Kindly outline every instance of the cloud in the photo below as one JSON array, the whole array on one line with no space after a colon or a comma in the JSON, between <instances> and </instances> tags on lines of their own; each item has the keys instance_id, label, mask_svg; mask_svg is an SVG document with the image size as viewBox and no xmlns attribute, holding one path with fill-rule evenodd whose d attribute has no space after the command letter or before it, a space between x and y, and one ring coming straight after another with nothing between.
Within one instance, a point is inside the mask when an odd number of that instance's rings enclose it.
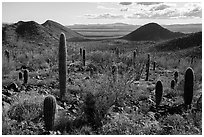
<instances>
[{"instance_id":1,"label":"cloud","mask_svg":"<svg viewBox=\"0 0 204 137\"><path fill-rule=\"evenodd\" d=\"M137 2L137 4L142 5L154 5L162 3L163 2Z\"/></svg>"},{"instance_id":2,"label":"cloud","mask_svg":"<svg viewBox=\"0 0 204 137\"><path fill-rule=\"evenodd\" d=\"M107 13L102 14L98 15L94 14L86 14L85 17L87 17L89 19L124 19L124 16L122 15L118 15Z\"/></svg>"},{"instance_id":3,"label":"cloud","mask_svg":"<svg viewBox=\"0 0 204 137\"><path fill-rule=\"evenodd\" d=\"M131 5L133 3L131 2L121 2L118 4L123 5Z\"/></svg>"},{"instance_id":4,"label":"cloud","mask_svg":"<svg viewBox=\"0 0 204 137\"><path fill-rule=\"evenodd\" d=\"M119 10L123 12L128 11L128 8L123 8Z\"/></svg>"},{"instance_id":5,"label":"cloud","mask_svg":"<svg viewBox=\"0 0 204 137\"><path fill-rule=\"evenodd\" d=\"M150 9L150 10L155 11L159 10L163 10L167 8L170 8L170 6L164 4L160 4L162 5L155 6Z\"/></svg>"},{"instance_id":6,"label":"cloud","mask_svg":"<svg viewBox=\"0 0 204 137\"><path fill-rule=\"evenodd\" d=\"M185 4L183 9L181 9L182 15L186 17L197 17L202 18L202 8L200 3L189 3Z\"/></svg>"},{"instance_id":7,"label":"cloud","mask_svg":"<svg viewBox=\"0 0 204 137\"><path fill-rule=\"evenodd\" d=\"M186 4L182 7L178 7L174 4L170 3L159 3L161 4L151 5L142 5L135 8L134 9L129 9L129 11L131 10L133 13L127 16L127 18L132 19L176 19L180 18L185 19L183 18L189 19L198 18L202 18L202 10L201 3L188 3Z\"/></svg>"}]
</instances>

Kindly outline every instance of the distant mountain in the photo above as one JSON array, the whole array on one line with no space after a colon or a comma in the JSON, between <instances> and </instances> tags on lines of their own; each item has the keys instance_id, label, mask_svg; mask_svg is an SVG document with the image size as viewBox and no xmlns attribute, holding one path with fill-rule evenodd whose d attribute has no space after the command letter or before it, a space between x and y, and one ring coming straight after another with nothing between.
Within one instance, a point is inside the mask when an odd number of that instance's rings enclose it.
<instances>
[{"instance_id":1,"label":"distant mountain","mask_svg":"<svg viewBox=\"0 0 204 137\"><path fill-rule=\"evenodd\" d=\"M175 51L183 49L185 49L189 48L202 46L202 32L196 32L198 33L193 33L183 37L178 38L171 40L165 41L157 44L153 47L158 51Z\"/></svg>"},{"instance_id":2,"label":"distant mountain","mask_svg":"<svg viewBox=\"0 0 204 137\"><path fill-rule=\"evenodd\" d=\"M2 27L2 39L3 43L6 43L11 45L15 45L22 42L38 43L42 43L46 45L57 42L62 31L63 32L64 32L66 36L68 41L72 41L87 40L80 34L79 34L76 32L56 22L49 20L42 24L42 25L37 23L33 21L26 21L28 22L20 21L18 22L13 24L7 25L4 24Z\"/></svg>"},{"instance_id":3,"label":"distant mountain","mask_svg":"<svg viewBox=\"0 0 204 137\"><path fill-rule=\"evenodd\" d=\"M128 34L121 38L124 39L132 41L161 41L171 39L178 37L184 36L185 34L178 32L172 32L167 29L163 28L163 27L156 23L151 23L144 25L132 32Z\"/></svg>"},{"instance_id":4,"label":"distant mountain","mask_svg":"<svg viewBox=\"0 0 204 137\"><path fill-rule=\"evenodd\" d=\"M74 30L77 29L75 30L86 29L129 29L127 30L132 29L130 30L138 28L140 26L138 25L134 25L123 23L115 23L111 24L78 24L67 26L68 27Z\"/></svg>"},{"instance_id":5,"label":"distant mountain","mask_svg":"<svg viewBox=\"0 0 204 137\"><path fill-rule=\"evenodd\" d=\"M73 29L71 30L76 30L78 32L85 31L85 30L89 31L90 29L94 30L93 29L97 30L104 29L104 30L111 29L116 29L128 32L127 34L141 27L141 25L137 25L122 23L114 23L112 24L77 24L66 26L67 27ZM170 25L160 25L163 27L169 30L174 32L191 33L202 31L202 24L174 24Z\"/></svg>"},{"instance_id":6,"label":"distant mountain","mask_svg":"<svg viewBox=\"0 0 204 137\"><path fill-rule=\"evenodd\" d=\"M161 25L171 31L177 32L188 33L193 33L202 31L202 24L175 24L171 25Z\"/></svg>"}]
</instances>

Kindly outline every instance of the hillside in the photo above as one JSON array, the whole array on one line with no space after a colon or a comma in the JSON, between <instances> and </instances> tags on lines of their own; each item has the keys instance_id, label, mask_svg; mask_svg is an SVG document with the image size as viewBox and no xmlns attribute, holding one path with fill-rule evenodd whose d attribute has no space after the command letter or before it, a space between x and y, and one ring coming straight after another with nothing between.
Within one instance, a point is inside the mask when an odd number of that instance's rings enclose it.
<instances>
[{"instance_id":1,"label":"hillside","mask_svg":"<svg viewBox=\"0 0 204 137\"><path fill-rule=\"evenodd\" d=\"M185 35L182 33L176 32L172 32L167 29L166 29L162 27L158 24L154 23L151 23L144 25L132 32L121 38L124 39L132 41L160 41L164 40L171 39Z\"/></svg>"},{"instance_id":2,"label":"hillside","mask_svg":"<svg viewBox=\"0 0 204 137\"><path fill-rule=\"evenodd\" d=\"M163 42L159 43L155 45L155 49L157 49L157 51L173 51L171 50L175 51L183 49L195 47L200 47L198 46L202 45L202 32L196 32L198 33L193 33L186 36Z\"/></svg>"},{"instance_id":3,"label":"hillside","mask_svg":"<svg viewBox=\"0 0 204 137\"><path fill-rule=\"evenodd\" d=\"M22 42L27 43L37 44L42 45L48 45L56 43L58 39L61 32L64 32L66 36L68 41L75 41L84 40L84 37L76 32L63 26L63 25L57 23L53 21L47 21L41 25L33 21L23 22L24 21L19 21L19 22L9 25L3 25L2 30L2 40L4 44L12 45L16 46L22 43Z\"/></svg>"},{"instance_id":4,"label":"hillside","mask_svg":"<svg viewBox=\"0 0 204 137\"><path fill-rule=\"evenodd\" d=\"M46 22L41 25L44 26L47 30L48 28L49 33L55 37L59 38L58 37L60 36L61 32L64 32L68 39L71 40L78 40L76 41L81 40L85 39L84 38L82 35L62 25L56 22L49 20L46 21Z\"/></svg>"}]
</instances>

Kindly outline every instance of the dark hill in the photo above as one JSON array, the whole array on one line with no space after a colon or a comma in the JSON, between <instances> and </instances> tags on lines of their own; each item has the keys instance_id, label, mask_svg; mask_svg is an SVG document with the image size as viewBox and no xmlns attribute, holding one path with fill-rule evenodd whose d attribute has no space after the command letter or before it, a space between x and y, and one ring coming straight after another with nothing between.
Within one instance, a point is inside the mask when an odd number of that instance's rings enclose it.
<instances>
[{"instance_id":1,"label":"dark hill","mask_svg":"<svg viewBox=\"0 0 204 137\"><path fill-rule=\"evenodd\" d=\"M196 32L198 33L193 33L183 37L178 38L171 40L170 40L156 44L154 47L157 51L176 51L178 50L190 48L202 46L202 32Z\"/></svg>"},{"instance_id":2,"label":"dark hill","mask_svg":"<svg viewBox=\"0 0 204 137\"><path fill-rule=\"evenodd\" d=\"M30 42L38 44L39 43L47 43L56 41L56 39L49 34L46 29L46 28L39 24L33 21L23 22L24 21L19 21L19 22L9 25L3 26L2 29L3 39L3 43L6 43L10 45L18 45L19 42L19 44L22 42Z\"/></svg>"},{"instance_id":3,"label":"dark hill","mask_svg":"<svg viewBox=\"0 0 204 137\"><path fill-rule=\"evenodd\" d=\"M164 40L171 39L185 35L182 33L176 32L172 32L167 29L166 29L162 27L158 24L154 23L151 23L144 25L132 32L128 34L121 38L124 39L132 41L160 41Z\"/></svg>"},{"instance_id":4,"label":"dark hill","mask_svg":"<svg viewBox=\"0 0 204 137\"><path fill-rule=\"evenodd\" d=\"M62 33L60 32L64 32L66 36L68 41L82 41L86 39L81 35L74 31L68 28L67 28L60 24L49 20L42 24L42 25L37 23L33 21L29 21L25 22L24 21L20 21L16 23L8 25L3 25L2 28L2 40L4 44L14 45L13 46L20 44L19 45L23 42L24 43L29 43L41 45L48 45L53 44L51 45L58 43L59 35Z\"/></svg>"},{"instance_id":5,"label":"dark hill","mask_svg":"<svg viewBox=\"0 0 204 137\"><path fill-rule=\"evenodd\" d=\"M80 34L60 24L56 22L49 20L46 21L46 22L41 25L44 26L47 30L48 28L49 33L55 37L59 38L59 37L61 33L61 32L65 33L67 39L71 40L71 41L73 40L80 41L85 39L84 36L83 36Z\"/></svg>"}]
</instances>

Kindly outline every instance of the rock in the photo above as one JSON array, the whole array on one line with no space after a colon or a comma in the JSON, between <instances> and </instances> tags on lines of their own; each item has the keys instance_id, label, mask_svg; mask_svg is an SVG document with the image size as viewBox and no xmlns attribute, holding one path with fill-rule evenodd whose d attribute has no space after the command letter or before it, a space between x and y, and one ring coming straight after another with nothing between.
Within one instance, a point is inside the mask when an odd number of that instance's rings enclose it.
<instances>
[{"instance_id":1,"label":"rock","mask_svg":"<svg viewBox=\"0 0 204 137\"><path fill-rule=\"evenodd\" d=\"M7 87L10 91L12 88L14 92L19 92L18 87L18 85L17 84L13 82L13 83L11 84Z\"/></svg>"},{"instance_id":2,"label":"rock","mask_svg":"<svg viewBox=\"0 0 204 137\"><path fill-rule=\"evenodd\" d=\"M10 97L12 94L10 91L6 90L2 90L2 94L3 94Z\"/></svg>"},{"instance_id":3,"label":"rock","mask_svg":"<svg viewBox=\"0 0 204 137\"><path fill-rule=\"evenodd\" d=\"M7 96L3 94L2 95L2 101L6 102L7 103L11 104L12 99L10 99L12 98Z\"/></svg>"},{"instance_id":4,"label":"rock","mask_svg":"<svg viewBox=\"0 0 204 137\"><path fill-rule=\"evenodd\" d=\"M38 93L40 94L47 95L49 93L47 91L43 90L39 90Z\"/></svg>"},{"instance_id":5,"label":"rock","mask_svg":"<svg viewBox=\"0 0 204 137\"><path fill-rule=\"evenodd\" d=\"M40 80L40 76L38 74L35 78L39 80Z\"/></svg>"},{"instance_id":6,"label":"rock","mask_svg":"<svg viewBox=\"0 0 204 137\"><path fill-rule=\"evenodd\" d=\"M139 85L140 83L140 81L135 81L134 84Z\"/></svg>"},{"instance_id":7,"label":"rock","mask_svg":"<svg viewBox=\"0 0 204 137\"><path fill-rule=\"evenodd\" d=\"M57 104L56 107L57 111L65 110L64 109L64 108Z\"/></svg>"},{"instance_id":8,"label":"rock","mask_svg":"<svg viewBox=\"0 0 204 137\"><path fill-rule=\"evenodd\" d=\"M91 78L88 76L83 78L85 80L87 80Z\"/></svg>"},{"instance_id":9,"label":"rock","mask_svg":"<svg viewBox=\"0 0 204 137\"><path fill-rule=\"evenodd\" d=\"M150 120L155 120L155 113L151 111L150 111L146 114L152 119Z\"/></svg>"}]
</instances>

